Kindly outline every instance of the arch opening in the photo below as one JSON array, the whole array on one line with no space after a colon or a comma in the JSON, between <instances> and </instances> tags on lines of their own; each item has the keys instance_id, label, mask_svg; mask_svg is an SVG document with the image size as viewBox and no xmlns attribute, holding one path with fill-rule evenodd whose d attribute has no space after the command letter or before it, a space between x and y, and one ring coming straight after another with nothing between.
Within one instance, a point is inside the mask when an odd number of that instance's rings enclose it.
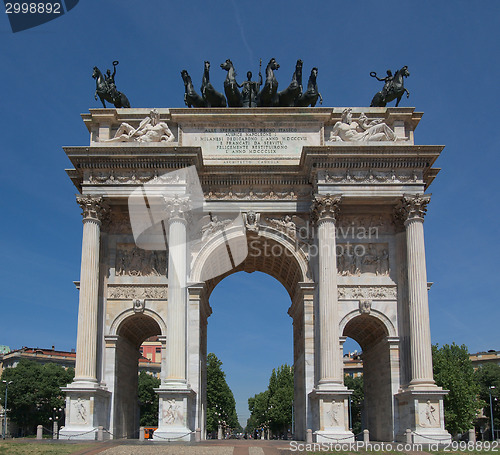
<instances>
[{"instance_id":1,"label":"arch opening","mask_svg":"<svg viewBox=\"0 0 500 455\"><path fill-rule=\"evenodd\" d=\"M115 351L115 368L113 409L114 419L114 434L118 437L139 438L140 413L138 395L138 382L140 351L141 344L146 340L154 336L161 335L161 329L157 321L144 313L138 313L129 316L122 321L118 327Z\"/></svg>"},{"instance_id":2,"label":"arch opening","mask_svg":"<svg viewBox=\"0 0 500 455\"><path fill-rule=\"evenodd\" d=\"M351 338L359 344L362 350L361 357L363 364L364 402L362 408L362 419L363 429L367 428L370 432L370 438L379 441L392 441L394 437L392 427L388 422L393 422L394 418L392 387L391 357L389 339L389 332L386 326L380 319L368 314L361 314L351 319L344 327L343 336Z\"/></svg>"},{"instance_id":3,"label":"arch opening","mask_svg":"<svg viewBox=\"0 0 500 455\"><path fill-rule=\"evenodd\" d=\"M306 259L300 248L287 237L277 231L268 230L257 233L248 233L246 238L248 254L240 264L228 271L205 281L207 298L212 302L212 293L218 284L230 275L237 276L246 276L238 273L243 271L249 273L260 272L278 281L286 290L288 294L284 308L293 319L293 336L288 329L287 339L291 339L292 343L284 360L272 365L262 365L264 350L269 350L273 343L269 343L261 350L254 349L250 346L247 355L255 357L260 364L259 369L266 376L262 390L256 390L253 394L265 391L273 368L277 368L285 363L294 365L294 405L305 409L306 403L305 389L306 385L305 349L302 311L295 308L301 306L299 288L298 284L310 280L310 276ZM240 287L231 291L233 298L226 294L225 299L243 301L243 294L251 296L251 300L246 309L254 312L258 306L261 319L256 321L252 329L252 337L266 335L267 330L263 330L263 318L267 321L271 303L275 303L272 296L255 297L262 289L256 285L248 294L244 292L245 283ZM194 279L209 275L211 270L216 270L216 265L221 257L227 257L227 244L214 245L212 250L206 254L201 262L193 266ZM295 434L301 438L305 437L305 420L297 417L294 423ZM207 346L207 333L210 329L205 329L201 331L203 339L202 345ZM202 388L206 388L206 375L204 375ZM246 420L240 418L240 422L245 426ZM246 369L242 367L241 371L248 371L248 364ZM249 398L252 394L244 397L245 401ZM214 309L218 312L217 304ZM245 405L246 413L249 413Z\"/></svg>"}]
</instances>

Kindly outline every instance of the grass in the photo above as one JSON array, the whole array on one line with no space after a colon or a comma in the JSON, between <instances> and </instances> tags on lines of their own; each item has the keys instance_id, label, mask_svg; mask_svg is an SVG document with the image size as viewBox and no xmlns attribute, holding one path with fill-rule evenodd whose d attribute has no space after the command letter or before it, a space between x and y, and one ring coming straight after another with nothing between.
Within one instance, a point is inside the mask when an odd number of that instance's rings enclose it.
<instances>
[{"instance_id":1,"label":"grass","mask_svg":"<svg viewBox=\"0 0 500 455\"><path fill-rule=\"evenodd\" d=\"M65 443L39 443L35 442L31 443L5 442L0 442L0 455L67 455L79 452L94 447L96 447L95 444Z\"/></svg>"}]
</instances>

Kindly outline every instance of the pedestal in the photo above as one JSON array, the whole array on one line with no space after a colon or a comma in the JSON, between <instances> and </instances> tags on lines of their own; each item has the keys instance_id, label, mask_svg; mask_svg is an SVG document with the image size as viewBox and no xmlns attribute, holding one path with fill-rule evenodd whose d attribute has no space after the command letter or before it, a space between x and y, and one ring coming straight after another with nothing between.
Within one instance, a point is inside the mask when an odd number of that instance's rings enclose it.
<instances>
[{"instance_id":1,"label":"pedestal","mask_svg":"<svg viewBox=\"0 0 500 455\"><path fill-rule=\"evenodd\" d=\"M66 395L66 425L59 430L59 439L84 440L97 440L97 435L99 426L109 429L109 420L110 401L111 393L105 388L93 383L86 383L81 382L68 385L70 386L61 389Z\"/></svg>"},{"instance_id":2,"label":"pedestal","mask_svg":"<svg viewBox=\"0 0 500 455\"><path fill-rule=\"evenodd\" d=\"M399 393L396 396L398 405L399 427L396 431L395 440L405 442L405 433L406 429L410 429L413 433L413 443L446 443L451 441L451 435L445 430L444 423L444 413L443 398L448 392L437 387L433 390L413 390L409 389Z\"/></svg>"},{"instance_id":3,"label":"pedestal","mask_svg":"<svg viewBox=\"0 0 500 455\"><path fill-rule=\"evenodd\" d=\"M195 437L194 432L194 416L192 410L195 397L194 391L188 388L181 389L163 388L161 387L154 390L159 396L159 420L158 429L154 431L153 439L164 440L187 441L194 441Z\"/></svg>"},{"instance_id":4,"label":"pedestal","mask_svg":"<svg viewBox=\"0 0 500 455\"><path fill-rule=\"evenodd\" d=\"M349 402L349 397L352 393L352 390L345 389L343 390L334 390L330 391L320 390L314 390L310 395L310 399L316 402L314 419L318 430L314 432L316 442L337 443L343 443L354 442L354 435L349 428L349 416L348 412Z\"/></svg>"}]
</instances>

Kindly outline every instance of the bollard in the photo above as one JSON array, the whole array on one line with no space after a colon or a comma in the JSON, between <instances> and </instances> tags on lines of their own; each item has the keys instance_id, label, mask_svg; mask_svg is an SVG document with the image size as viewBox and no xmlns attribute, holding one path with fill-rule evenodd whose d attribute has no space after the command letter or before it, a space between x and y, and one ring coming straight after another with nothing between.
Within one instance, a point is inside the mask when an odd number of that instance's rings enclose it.
<instances>
[{"instance_id":1,"label":"bollard","mask_svg":"<svg viewBox=\"0 0 500 455\"><path fill-rule=\"evenodd\" d=\"M370 430L366 429L364 430L363 431L363 442L367 443L368 442L370 441L369 435L369 431Z\"/></svg>"},{"instance_id":2,"label":"bollard","mask_svg":"<svg viewBox=\"0 0 500 455\"><path fill-rule=\"evenodd\" d=\"M103 441L104 439L104 437L103 426L99 426L98 429L97 436L97 440L99 441Z\"/></svg>"},{"instance_id":3,"label":"bollard","mask_svg":"<svg viewBox=\"0 0 500 455\"><path fill-rule=\"evenodd\" d=\"M195 442L200 442L201 440L201 430L200 428L196 428L195 433Z\"/></svg>"},{"instance_id":4,"label":"bollard","mask_svg":"<svg viewBox=\"0 0 500 455\"><path fill-rule=\"evenodd\" d=\"M306 434L306 443L311 443L313 442L312 431L311 429L307 429Z\"/></svg>"},{"instance_id":5,"label":"bollard","mask_svg":"<svg viewBox=\"0 0 500 455\"><path fill-rule=\"evenodd\" d=\"M42 425L38 425L37 428L36 439L39 440L43 439L43 427Z\"/></svg>"},{"instance_id":6,"label":"bollard","mask_svg":"<svg viewBox=\"0 0 500 455\"><path fill-rule=\"evenodd\" d=\"M406 443L408 444L412 444L412 433L411 429L407 429L405 435L406 433Z\"/></svg>"},{"instance_id":7,"label":"bollard","mask_svg":"<svg viewBox=\"0 0 500 455\"><path fill-rule=\"evenodd\" d=\"M476 443L476 436L475 429L471 429L468 431L469 441L469 442Z\"/></svg>"},{"instance_id":8,"label":"bollard","mask_svg":"<svg viewBox=\"0 0 500 455\"><path fill-rule=\"evenodd\" d=\"M141 442L145 440L145 427L143 426L142 425L139 429L139 441L141 441Z\"/></svg>"}]
</instances>

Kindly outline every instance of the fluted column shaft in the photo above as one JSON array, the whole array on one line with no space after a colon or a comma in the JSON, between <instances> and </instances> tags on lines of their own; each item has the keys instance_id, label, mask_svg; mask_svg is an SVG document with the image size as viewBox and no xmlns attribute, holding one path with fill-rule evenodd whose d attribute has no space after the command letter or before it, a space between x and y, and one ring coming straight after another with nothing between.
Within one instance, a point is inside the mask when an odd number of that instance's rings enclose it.
<instances>
[{"instance_id":1,"label":"fluted column shaft","mask_svg":"<svg viewBox=\"0 0 500 455\"><path fill-rule=\"evenodd\" d=\"M318 304L319 316L319 341L320 349L319 380L318 387L323 388L333 384L336 385L343 384L341 365L341 358L339 350L338 307L337 272L336 249L336 230L335 225L341 197L335 196L325 196L316 198L313 208L313 214L317 221L318 247L318 264L319 268L318 281L319 300Z\"/></svg>"},{"instance_id":2,"label":"fluted column shaft","mask_svg":"<svg viewBox=\"0 0 500 455\"><path fill-rule=\"evenodd\" d=\"M75 373L75 381L97 382L97 328L98 318L99 262L101 220L107 210L107 208L100 197L84 196L78 196L77 201L83 210L83 229L79 305Z\"/></svg>"},{"instance_id":3,"label":"fluted column shaft","mask_svg":"<svg viewBox=\"0 0 500 455\"><path fill-rule=\"evenodd\" d=\"M427 195L418 195L416 196L405 196L402 201L401 208L406 229L406 239L408 274L408 290L411 366L411 377L410 386L429 385L434 385L433 375L431 341L428 296L425 254L424 231L423 223L427 205L431 197Z\"/></svg>"},{"instance_id":4,"label":"fluted column shaft","mask_svg":"<svg viewBox=\"0 0 500 455\"><path fill-rule=\"evenodd\" d=\"M188 209L186 200L166 201L170 216L168 223L168 245L169 249L168 268L168 299L167 322L166 378L166 382L173 385L177 384L181 386L186 384L186 322L187 300L186 278L187 270L187 226L186 213Z\"/></svg>"}]
</instances>

